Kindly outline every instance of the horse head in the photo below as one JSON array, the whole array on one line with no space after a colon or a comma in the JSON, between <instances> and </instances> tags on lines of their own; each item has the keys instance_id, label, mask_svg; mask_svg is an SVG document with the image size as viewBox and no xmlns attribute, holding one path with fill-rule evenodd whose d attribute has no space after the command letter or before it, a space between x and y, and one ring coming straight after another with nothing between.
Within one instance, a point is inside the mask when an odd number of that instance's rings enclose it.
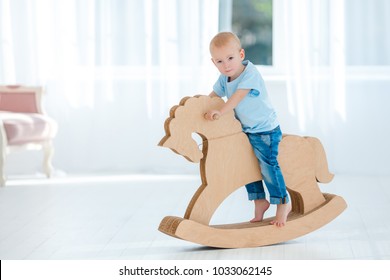
<instances>
[{"instance_id":1,"label":"horse head","mask_svg":"<svg viewBox=\"0 0 390 280\"><path fill-rule=\"evenodd\" d=\"M223 106L224 102L220 97L200 96L188 97L183 98L178 105L174 106L170 111L170 116L165 122L164 126L166 134L159 143L159 146L166 147L183 156L188 160L192 162L198 162L204 157L204 153L199 149L198 144L192 137L192 133L197 133L204 141L225 136L234 133L242 131L241 125L234 117L233 111L224 115L219 120L213 121L209 121L204 118L204 114L211 109L219 109Z\"/></svg>"},{"instance_id":2,"label":"horse head","mask_svg":"<svg viewBox=\"0 0 390 280\"><path fill-rule=\"evenodd\" d=\"M180 130L176 131L176 128L179 122L174 119L169 119L165 122L169 125L171 131L175 131L174 133L167 133L165 137L160 141L159 146L170 148L174 152L183 156L188 160L192 162L197 163L203 158L203 152L198 148L198 144L192 137L192 131L187 127Z\"/></svg>"}]
</instances>

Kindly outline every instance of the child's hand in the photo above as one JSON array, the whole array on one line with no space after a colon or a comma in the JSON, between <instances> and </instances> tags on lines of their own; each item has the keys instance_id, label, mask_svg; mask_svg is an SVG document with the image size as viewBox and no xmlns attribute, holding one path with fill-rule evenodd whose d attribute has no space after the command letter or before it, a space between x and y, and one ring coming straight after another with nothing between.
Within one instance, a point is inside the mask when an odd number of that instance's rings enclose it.
<instances>
[{"instance_id":1,"label":"child's hand","mask_svg":"<svg viewBox=\"0 0 390 280\"><path fill-rule=\"evenodd\" d=\"M204 116L206 120L218 120L220 118L221 114L221 112L216 110L211 110L211 111L206 112Z\"/></svg>"}]
</instances>

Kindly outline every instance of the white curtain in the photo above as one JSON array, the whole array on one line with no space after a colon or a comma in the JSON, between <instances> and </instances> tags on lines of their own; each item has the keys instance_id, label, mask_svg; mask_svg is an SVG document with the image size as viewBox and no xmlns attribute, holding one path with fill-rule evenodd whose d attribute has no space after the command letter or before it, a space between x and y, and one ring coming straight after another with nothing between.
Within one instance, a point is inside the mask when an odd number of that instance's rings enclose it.
<instances>
[{"instance_id":1,"label":"white curtain","mask_svg":"<svg viewBox=\"0 0 390 280\"><path fill-rule=\"evenodd\" d=\"M297 118L299 125L299 130L303 132L310 130L321 130L326 133L332 120L336 115L337 121L345 120L345 47L344 24L344 1L334 0L302 0L290 1L284 0L283 4L284 42L285 42L284 53L286 69L289 111Z\"/></svg>"},{"instance_id":2,"label":"white curtain","mask_svg":"<svg viewBox=\"0 0 390 280\"><path fill-rule=\"evenodd\" d=\"M167 160L169 152L157 147L157 143L164 136L163 125L171 107L179 102L182 97L197 94L208 94L218 74L211 62L208 47L209 41L218 31L218 0L7 0L0 0L0 84L44 85L48 94L44 99L46 111L59 122L59 133L55 141L56 150L54 161L56 167L66 172L121 171L141 172L168 168L166 163L182 165L178 157L172 155L173 160ZM20 170L19 165L15 160L15 169Z\"/></svg>"},{"instance_id":3,"label":"white curtain","mask_svg":"<svg viewBox=\"0 0 390 280\"><path fill-rule=\"evenodd\" d=\"M361 65L372 66L390 66L390 1L386 0L373 0L369 1L361 0L344 0L345 4L345 25L346 47L348 50L346 53L346 60L348 65L361 66Z\"/></svg>"},{"instance_id":4,"label":"white curtain","mask_svg":"<svg viewBox=\"0 0 390 280\"><path fill-rule=\"evenodd\" d=\"M199 0L195 1L171 0L65 0L0 0L0 84L44 84L57 94L62 94L68 102L75 106L93 106L99 96L111 100L115 86L113 82L122 80L146 81L146 93L150 101L157 81L160 90L169 92L168 96L175 100L178 94L177 81L195 77L201 81L209 75L203 67L209 63L208 42L213 34L217 32L218 16L218 1Z\"/></svg>"},{"instance_id":5,"label":"white curtain","mask_svg":"<svg viewBox=\"0 0 390 280\"><path fill-rule=\"evenodd\" d=\"M289 111L298 119L300 132L314 129L327 133L335 123L346 122L346 87L349 79L359 79L352 75L357 72L362 77L366 78L370 75L380 77L387 74L390 63L390 2L386 0L297 0L293 1L285 0L274 0L283 11L281 18L283 29L283 55L287 82Z\"/></svg>"}]
</instances>

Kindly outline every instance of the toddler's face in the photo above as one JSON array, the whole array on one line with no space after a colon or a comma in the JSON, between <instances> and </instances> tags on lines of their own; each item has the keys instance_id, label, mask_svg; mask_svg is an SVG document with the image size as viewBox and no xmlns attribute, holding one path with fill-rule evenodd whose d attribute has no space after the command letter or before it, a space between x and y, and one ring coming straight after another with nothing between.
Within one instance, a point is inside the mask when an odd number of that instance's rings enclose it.
<instances>
[{"instance_id":1,"label":"toddler's face","mask_svg":"<svg viewBox=\"0 0 390 280\"><path fill-rule=\"evenodd\" d=\"M229 77L231 81L238 77L242 73L244 66L242 62L245 56L244 50L238 48L236 44L232 43L228 43L227 45L219 47L215 47L215 46L211 48L211 54L213 62L220 72L222 74Z\"/></svg>"}]
</instances>

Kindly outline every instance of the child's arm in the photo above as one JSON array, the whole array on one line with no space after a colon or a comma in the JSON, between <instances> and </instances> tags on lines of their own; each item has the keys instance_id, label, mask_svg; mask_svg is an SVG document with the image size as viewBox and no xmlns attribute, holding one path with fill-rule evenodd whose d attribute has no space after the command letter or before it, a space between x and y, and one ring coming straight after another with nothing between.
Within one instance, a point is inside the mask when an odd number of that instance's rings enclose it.
<instances>
[{"instance_id":1,"label":"child's arm","mask_svg":"<svg viewBox=\"0 0 390 280\"><path fill-rule=\"evenodd\" d=\"M229 111L234 109L245 96L249 93L250 89L238 89L228 100L220 110L212 110L208 112L204 115L207 120L213 120L217 119L222 115ZM217 96L214 91L208 96Z\"/></svg>"}]
</instances>

